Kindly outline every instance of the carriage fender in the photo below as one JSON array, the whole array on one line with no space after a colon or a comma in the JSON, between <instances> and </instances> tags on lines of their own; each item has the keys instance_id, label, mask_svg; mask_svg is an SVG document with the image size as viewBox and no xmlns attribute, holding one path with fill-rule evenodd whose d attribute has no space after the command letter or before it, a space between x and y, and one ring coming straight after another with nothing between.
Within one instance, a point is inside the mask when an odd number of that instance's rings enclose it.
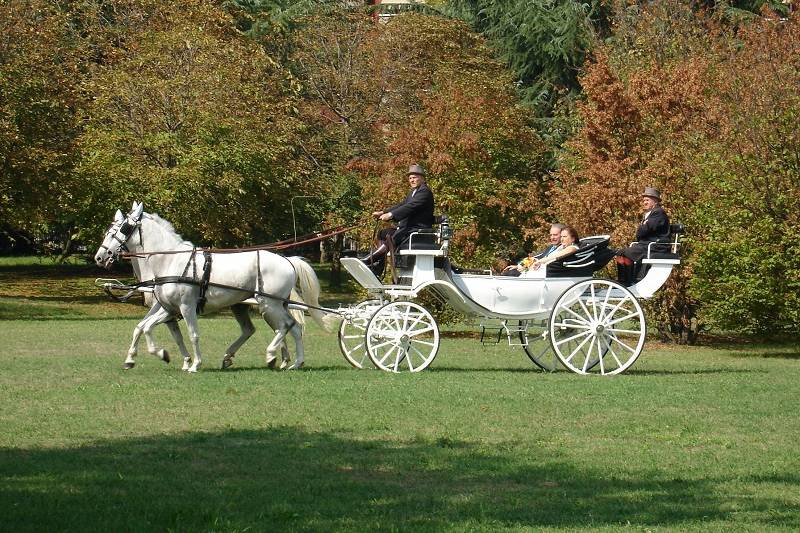
<instances>
[{"instance_id":1,"label":"carriage fender","mask_svg":"<svg viewBox=\"0 0 800 533\"><path fill-rule=\"evenodd\" d=\"M456 286L449 282L442 280L431 280L425 282L414 288L414 292L415 296L425 289L432 287L442 288L447 295L449 300L454 299L460 303L467 304L467 299L462 294Z\"/></svg>"}]
</instances>

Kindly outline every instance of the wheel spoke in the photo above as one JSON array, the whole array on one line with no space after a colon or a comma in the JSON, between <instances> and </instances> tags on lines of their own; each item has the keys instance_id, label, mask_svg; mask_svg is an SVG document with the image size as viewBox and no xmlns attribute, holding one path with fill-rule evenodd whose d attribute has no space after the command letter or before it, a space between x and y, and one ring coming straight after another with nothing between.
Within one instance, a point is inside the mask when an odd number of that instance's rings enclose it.
<instances>
[{"instance_id":1,"label":"wheel spoke","mask_svg":"<svg viewBox=\"0 0 800 533\"><path fill-rule=\"evenodd\" d=\"M601 353L601 342L604 338L605 337L601 338L598 338L597 347L598 356L599 360L600 370L601 375L605 375L604 363L604 359L605 353Z\"/></svg>"},{"instance_id":2,"label":"wheel spoke","mask_svg":"<svg viewBox=\"0 0 800 533\"><path fill-rule=\"evenodd\" d=\"M570 322L554 322L553 326L568 329L589 329L588 323L583 323L577 324Z\"/></svg>"},{"instance_id":3,"label":"wheel spoke","mask_svg":"<svg viewBox=\"0 0 800 533\"><path fill-rule=\"evenodd\" d=\"M633 348L632 348L623 342L615 335L611 337L611 338L619 344L628 350L632 353L634 353L637 351Z\"/></svg>"},{"instance_id":4,"label":"wheel spoke","mask_svg":"<svg viewBox=\"0 0 800 533\"><path fill-rule=\"evenodd\" d=\"M560 340L555 342L556 345L559 346L567 342L578 339L578 338L589 335L593 332L591 330L587 329L587 330L581 333L577 334L565 339Z\"/></svg>"},{"instance_id":5,"label":"wheel spoke","mask_svg":"<svg viewBox=\"0 0 800 533\"><path fill-rule=\"evenodd\" d=\"M596 337L593 335L591 338L588 349L585 351L584 360L582 371L585 374L589 365L589 361L591 360L591 354L595 343Z\"/></svg>"},{"instance_id":6,"label":"wheel spoke","mask_svg":"<svg viewBox=\"0 0 800 533\"><path fill-rule=\"evenodd\" d=\"M595 321L598 319L597 310L596 300L595 285L592 283L590 286L591 299L592 311L592 316Z\"/></svg>"},{"instance_id":7,"label":"wheel spoke","mask_svg":"<svg viewBox=\"0 0 800 533\"><path fill-rule=\"evenodd\" d=\"M417 313L414 317L414 321L410 324L405 327L405 331L411 331L421 322L422 322L425 317L421 313Z\"/></svg>"},{"instance_id":8,"label":"wheel spoke","mask_svg":"<svg viewBox=\"0 0 800 533\"><path fill-rule=\"evenodd\" d=\"M413 331L408 331L407 334L411 337L417 336L426 333L430 331L433 331L434 328L430 326L421 329Z\"/></svg>"},{"instance_id":9,"label":"wheel spoke","mask_svg":"<svg viewBox=\"0 0 800 533\"><path fill-rule=\"evenodd\" d=\"M377 350L391 344L396 344L396 339L391 338L383 342L372 347L374 349L372 350Z\"/></svg>"},{"instance_id":10,"label":"wheel spoke","mask_svg":"<svg viewBox=\"0 0 800 533\"><path fill-rule=\"evenodd\" d=\"M589 311L582 299L577 299L578 302L585 313L585 317L592 317L592 315ZM585 319L583 320L588 323ZM566 308L564 309L568 309L570 308Z\"/></svg>"},{"instance_id":11,"label":"wheel spoke","mask_svg":"<svg viewBox=\"0 0 800 533\"><path fill-rule=\"evenodd\" d=\"M633 317L638 316L638 311L634 310L627 315L625 316L611 321L606 324L607 326L611 326L618 323L629 319Z\"/></svg>"},{"instance_id":12,"label":"wheel spoke","mask_svg":"<svg viewBox=\"0 0 800 533\"><path fill-rule=\"evenodd\" d=\"M618 366L618 368L622 366L622 364L619 358L611 345L610 341L608 344L609 350L611 353Z\"/></svg>"},{"instance_id":13,"label":"wheel spoke","mask_svg":"<svg viewBox=\"0 0 800 533\"><path fill-rule=\"evenodd\" d=\"M411 358L410 355L410 350L412 350L418 354L421 359L422 364L424 364L427 360L429 356L422 352L412 345L408 348L410 348L409 353L409 359ZM409 362L409 364L410 369L413 373L415 371L411 366Z\"/></svg>"},{"instance_id":14,"label":"wheel spoke","mask_svg":"<svg viewBox=\"0 0 800 533\"><path fill-rule=\"evenodd\" d=\"M639 335L642 333L642 330L629 330L613 328L609 328L605 331L608 331L616 333L626 333L630 334Z\"/></svg>"},{"instance_id":15,"label":"wheel spoke","mask_svg":"<svg viewBox=\"0 0 800 533\"><path fill-rule=\"evenodd\" d=\"M428 341L424 341L419 339L414 339L414 341L413 342L427 345L431 347L435 347L436 345L436 343Z\"/></svg>"},{"instance_id":16,"label":"wheel spoke","mask_svg":"<svg viewBox=\"0 0 800 533\"><path fill-rule=\"evenodd\" d=\"M570 355L569 357L565 359L566 362L570 362L571 360L583 346L591 337L588 337L582 341L575 349Z\"/></svg>"},{"instance_id":17,"label":"wheel spoke","mask_svg":"<svg viewBox=\"0 0 800 533\"><path fill-rule=\"evenodd\" d=\"M607 308L610 297L612 292L611 288L607 288L605 292L605 298L603 302L600 315L598 318L598 320L603 323L608 315L603 311Z\"/></svg>"},{"instance_id":18,"label":"wheel spoke","mask_svg":"<svg viewBox=\"0 0 800 533\"><path fill-rule=\"evenodd\" d=\"M564 307L563 310L571 314L582 324L588 324L589 322L582 316L573 311L570 307Z\"/></svg>"}]
</instances>

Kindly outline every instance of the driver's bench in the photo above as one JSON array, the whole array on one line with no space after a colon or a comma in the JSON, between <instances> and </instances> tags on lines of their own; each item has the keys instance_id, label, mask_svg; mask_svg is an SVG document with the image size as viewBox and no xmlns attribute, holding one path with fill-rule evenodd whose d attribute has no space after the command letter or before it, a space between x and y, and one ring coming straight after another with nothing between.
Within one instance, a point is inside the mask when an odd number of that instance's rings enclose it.
<instances>
[{"instance_id":1,"label":"driver's bench","mask_svg":"<svg viewBox=\"0 0 800 533\"><path fill-rule=\"evenodd\" d=\"M397 273L398 283L402 285L415 285L435 279L434 268L438 266L443 266L449 251L449 241L453 234L446 215L435 216L434 224L438 227L417 230L411 233L407 242L395 251L397 256L394 261Z\"/></svg>"}]
</instances>

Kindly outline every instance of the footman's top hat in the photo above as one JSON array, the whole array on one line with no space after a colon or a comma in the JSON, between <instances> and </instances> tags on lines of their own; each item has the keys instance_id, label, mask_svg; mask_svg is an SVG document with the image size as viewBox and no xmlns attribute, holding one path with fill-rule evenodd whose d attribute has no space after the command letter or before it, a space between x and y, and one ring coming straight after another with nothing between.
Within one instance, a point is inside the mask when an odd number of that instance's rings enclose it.
<instances>
[{"instance_id":1,"label":"footman's top hat","mask_svg":"<svg viewBox=\"0 0 800 533\"><path fill-rule=\"evenodd\" d=\"M425 172L423 168L419 165L415 164L410 166L407 174L410 175L414 175L425 176Z\"/></svg>"},{"instance_id":2,"label":"footman's top hat","mask_svg":"<svg viewBox=\"0 0 800 533\"><path fill-rule=\"evenodd\" d=\"M650 197L660 201L661 199L660 191L658 189L651 187L645 187L644 191L641 195L641 196L646 197Z\"/></svg>"}]
</instances>

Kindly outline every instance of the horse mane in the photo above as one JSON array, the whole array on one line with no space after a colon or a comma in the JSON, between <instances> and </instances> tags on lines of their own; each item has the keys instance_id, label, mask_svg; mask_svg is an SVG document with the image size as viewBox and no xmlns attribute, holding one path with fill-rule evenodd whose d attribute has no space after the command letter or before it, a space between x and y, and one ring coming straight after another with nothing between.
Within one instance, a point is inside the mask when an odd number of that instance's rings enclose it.
<instances>
[{"instance_id":1,"label":"horse mane","mask_svg":"<svg viewBox=\"0 0 800 533\"><path fill-rule=\"evenodd\" d=\"M167 233L174 235L177 240L183 245L193 247L193 243L189 241L184 239L175 229L173 225L168 221L162 218L158 215L153 213L143 213L148 217Z\"/></svg>"}]
</instances>

